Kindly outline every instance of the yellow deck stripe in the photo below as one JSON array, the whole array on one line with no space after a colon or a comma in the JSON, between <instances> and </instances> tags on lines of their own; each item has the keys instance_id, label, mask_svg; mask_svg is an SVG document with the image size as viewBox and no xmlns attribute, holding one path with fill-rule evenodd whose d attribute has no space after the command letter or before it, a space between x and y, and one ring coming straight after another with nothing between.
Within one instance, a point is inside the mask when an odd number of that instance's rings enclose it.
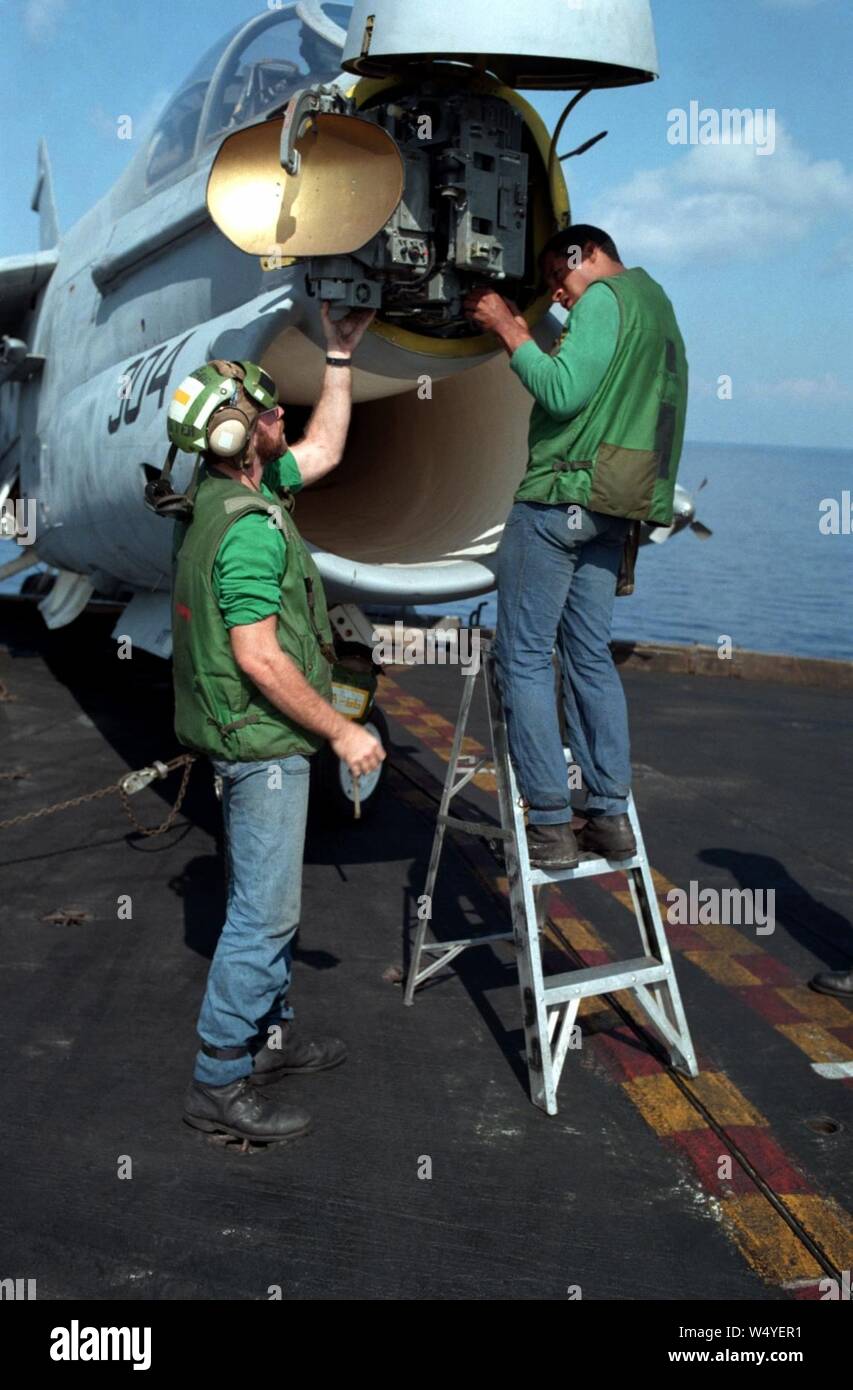
<instances>
[{"instance_id":1,"label":"yellow deck stripe","mask_svg":"<svg viewBox=\"0 0 853 1390\"><path fill-rule=\"evenodd\" d=\"M749 972L748 963L731 959L736 956L769 956L758 941L723 923L691 926L709 944L710 950L681 952L717 983L735 989L762 985L762 976ZM388 709L446 763L450 757L454 727L447 719L430 711L426 703L416 697L408 696L394 680L386 677L386 687L391 697ZM806 1017L827 1027L843 1027L853 1021L853 1015L843 1002L815 994L804 985L797 987L778 987L779 996ZM815 1062L848 1060L849 1051L839 1040L836 1044L837 1053L829 1057L827 1035L821 1029L792 1031L790 1026L772 1025ZM663 900L662 914L665 922L665 898L676 886L662 873L650 865L653 882L659 898ZM463 751L475 757L490 755L486 747L469 735L463 741ZM633 915L631 895L627 888L607 888L607 892ZM494 794L494 775L480 773L471 781L480 788ZM439 743L438 731L445 736ZM807 1051L813 1042L814 1053Z\"/></svg>"},{"instance_id":2,"label":"yellow deck stripe","mask_svg":"<svg viewBox=\"0 0 853 1390\"><path fill-rule=\"evenodd\" d=\"M753 1270L777 1287L795 1279L818 1279L824 1272L772 1205L761 1194L736 1196L716 1205L725 1231ZM663 1137L707 1127L702 1114L694 1108L666 1071L624 1080L620 1087L654 1131ZM777 1194L841 1270L853 1265L853 1226L847 1213L831 1199L809 1194ZM710 950L683 952L722 984L762 983L731 957L737 954L765 954L759 944L743 940L728 926L693 927L709 941ZM722 1125L768 1127L766 1120L723 1072L706 1072L682 1082ZM555 886L547 915L564 938L577 951L602 950L614 954L586 919L574 913ZM850 1050L811 1021L798 1025L783 1025L778 1029L816 1060L847 1060L837 1053ZM431 731L426 745L435 748L435 730L443 726L432 719L428 725L421 712L428 708L420 701L408 696L405 711L396 697L388 711L413 733L414 716ZM599 1020L590 1016L612 1011L606 1000L600 997L582 1001L580 1013L593 1033ZM624 994L620 1002L633 1019L647 1021L633 994ZM662 873L650 868L657 894L664 895L674 886ZM466 738L462 748L478 757L488 751L475 740ZM615 898L634 913L629 892L610 890ZM505 896L508 891L507 876L495 873L492 881ZM545 935L559 947L559 937L549 926ZM779 990L783 997L800 994L800 990ZM441 722L452 735L452 726L445 720ZM442 759L449 761L450 742ZM483 788L495 794L494 786Z\"/></svg>"}]
</instances>

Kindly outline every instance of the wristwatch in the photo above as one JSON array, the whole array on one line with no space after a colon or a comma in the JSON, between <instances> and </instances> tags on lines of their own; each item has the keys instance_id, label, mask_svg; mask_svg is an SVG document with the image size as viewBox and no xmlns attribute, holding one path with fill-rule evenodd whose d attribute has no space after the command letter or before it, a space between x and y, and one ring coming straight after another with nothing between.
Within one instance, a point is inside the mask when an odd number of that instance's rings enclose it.
<instances>
[{"instance_id":1,"label":"wristwatch","mask_svg":"<svg viewBox=\"0 0 853 1390\"><path fill-rule=\"evenodd\" d=\"M340 358L327 355L325 359L327 365L338 367L349 367L352 365L351 358Z\"/></svg>"}]
</instances>

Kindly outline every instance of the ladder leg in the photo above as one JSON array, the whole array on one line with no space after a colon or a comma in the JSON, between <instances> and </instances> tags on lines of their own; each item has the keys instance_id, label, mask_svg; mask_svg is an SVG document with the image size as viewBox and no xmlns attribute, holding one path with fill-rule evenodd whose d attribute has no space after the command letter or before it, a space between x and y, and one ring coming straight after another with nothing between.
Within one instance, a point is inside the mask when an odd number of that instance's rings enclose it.
<instances>
[{"instance_id":1,"label":"ladder leg","mask_svg":"<svg viewBox=\"0 0 853 1390\"><path fill-rule=\"evenodd\" d=\"M513 769L509 753L505 722L497 689L493 682L493 659L490 651L484 661L489 719L502 828L514 831L504 843L511 913L515 940L530 1094L531 1101L551 1115L557 1112L556 1085L544 988L536 900L531 882L526 833Z\"/></svg>"},{"instance_id":2,"label":"ladder leg","mask_svg":"<svg viewBox=\"0 0 853 1390\"><path fill-rule=\"evenodd\" d=\"M424 892L426 898L427 915L419 917L412 949L412 955L404 995L404 1004L410 1006L413 1002L414 994L418 981L427 930L432 920L432 906L436 880L446 827L443 819L447 814L457 775L457 766L467 726L477 676L463 677L463 688L451 752L440 804L440 809L433 840Z\"/></svg>"},{"instance_id":3,"label":"ladder leg","mask_svg":"<svg viewBox=\"0 0 853 1390\"><path fill-rule=\"evenodd\" d=\"M558 1085L580 1005L580 999L574 999L562 1008L559 1023L552 1038L552 1063L554 1072L555 1086Z\"/></svg>"},{"instance_id":4,"label":"ladder leg","mask_svg":"<svg viewBox=\"0 0 853 1390\"><path fill-rule=\"evenodd\" d=\"M643 986L635 991L635 996L664 1037L668 1045L672 1065L692 1076L698 1075L698 1068L664 925L661 917L655 888L643 839L632 797L629 801L629 816L638 846L640 865L628 873L631 896L645 952L655 957L669 968L666 979L656 984Z\"/></svg>"}]
</instances>

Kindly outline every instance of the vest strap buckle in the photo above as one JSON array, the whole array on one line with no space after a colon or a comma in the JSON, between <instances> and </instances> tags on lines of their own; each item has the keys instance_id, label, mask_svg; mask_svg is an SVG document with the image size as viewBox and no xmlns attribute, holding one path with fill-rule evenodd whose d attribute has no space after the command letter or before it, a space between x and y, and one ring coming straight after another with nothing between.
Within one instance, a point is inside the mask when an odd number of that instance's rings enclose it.
<instances>
[{"instance_id":1,"label":"vest strap buckle","mask_svg":"<svg viewBox=\"0 0 853 1390\"><path fill-rule=\"evenodd\" d=\"M222 724L211 716L208 716L208 722L216 727L223 736L247 725L260 722L260 715L248 715L227 724Z\"/></svg>"}]
</instances>

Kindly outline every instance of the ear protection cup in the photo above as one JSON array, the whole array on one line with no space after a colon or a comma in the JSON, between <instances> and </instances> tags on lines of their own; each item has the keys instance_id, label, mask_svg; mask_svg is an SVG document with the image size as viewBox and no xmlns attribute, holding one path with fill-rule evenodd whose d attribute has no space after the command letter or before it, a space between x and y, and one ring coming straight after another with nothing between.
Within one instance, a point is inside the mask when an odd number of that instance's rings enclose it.
<instances>
[{"instance_id":1,"label":"ear protection cup","mask_svg":"<svg viewBox=\"0 0 853 1390\"><path fill-rule=\"evenodd\" d=\"M227 458L240 454L246 445L253 423L245 412L236 408L225 408L215 413L212 424L208 427L208 450L217 456Z\"/></svg>"}]
</instances>

